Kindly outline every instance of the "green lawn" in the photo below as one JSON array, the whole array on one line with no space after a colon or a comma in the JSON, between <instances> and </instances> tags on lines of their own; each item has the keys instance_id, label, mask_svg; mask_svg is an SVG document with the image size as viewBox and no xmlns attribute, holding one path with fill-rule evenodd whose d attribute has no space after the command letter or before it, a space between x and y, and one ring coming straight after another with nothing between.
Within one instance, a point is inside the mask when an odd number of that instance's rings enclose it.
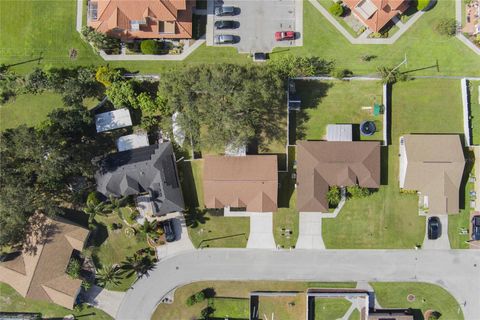
<instances>
[{"instance_id":1,"label":"green lawn","mask_svg":"<svg viewBox=\"0 0 480 320\"><path fill-rule=\"evenodd\" d=\"M470 97L470 110L472 133L472 145L480 145L480 99L479 95L480 87L480 81L469 81Z\"/></svg>"},{"instance_id":2,"label":"green lawn","mask_svg":"<svg viewBox=\"0 0 480 320\"><path fill-rule=\"evenodd\" d=\"M201 310L208 305L207 301L190 306L186 306L186 301L189 296L210 287L215 293L213 300L214 307L220 312L224 313L229 304L234 304L236 308L241 308L244 302L232 302L232 299L226 299L224 298L244 299L248 299L252 291L294 291L303 292L310 288L355 288L357 283L351 282L342 283L338 282L300 282L278 281L250 281L246 282L236 281L207 281L203 282L196 282L180 287L175 290L174 300L172 304L159 304L152 317L153 320L165 320L194 319L200 315ZM305 301L303 294L303 302L297 302L304 305ZM276 316L275 319L284 319ZM218 316L223 319L225 315ZM231 313L229 317L234 317Z\"/></svg>"},{"instance_id":3,"label":"green lawn","mask_svg":"<svg viewBox=\"0 0 480 320\"><path fill-rule=\"evenodd\" d=\"M343 18L332 15L331 15L335 20L341 24L348 33L354 37L358 37L358 34L347 24ZM334 1L330 0L317 0L319 4L323 6L325 9L329 10L329 9L334 3Z\"/></svg>"},{"instance_id":4,"label":"green lawn","mask_svg":"<svg viewBox=\"0 0 480 320\"><path fill-rule=\"evenodd\" d=\"M13 100L0 107L0 132L8 128L13 128L23 124L30 126L34 126L45 120L48 114L56 108L64 106L60 95L52 93L46 93L39 95L35 95L27 94L18 96Z\"/></svg>"},{"instance_id":5,"label":"green lawn","mask_svg":"<svg viewBox=\"0 0 480 320\"><path fill-rule=\"evenodd\" d=\"M306 305L306 297L304 293L300 293L293 296L260 296L258 302L258 318L263 319L264 315L270 318L273 313L275 319L290 320L305 319Z\"/></svg>"},{"instance_id":6,"label":"green lawn","mask_svg":"<svg viewBox=\"0 0 480 320\"><path fill-rule=\"evenodd\" d=\"M392 90L392 145L388 146L388 151L382 148L382 176L383 184L377 192L366 198L349 200L336 219L323 219L323 238L327 248L411 248L423 242L425 226L425 218L418 216L418 199L416 195L406 194L401 194L398 185L398 139L400 135L407 133L461 133L463 129L462 118L461 94L459 80L416 80L395 84Z\"/></svg>"},{"instance_id":7,"label":"green lawn","mask_svg":"<svg viewBox=\"0 0 480 320\"><path fill-rule=\"evenodd\" d=\"M95 238L95 245L99 247L94 249L92 255L97 268L107 265L119 264L124 261L127 256L131 256L137 251L148 246L146 240L136 236L130 237L126 236L125 231L127 225L119 219L117 215L113 214L106 217L96 215L96 219L100 224L100 231ZM126 291L133 283L136 279L136 275L128 277L123 276L119 285L110 285L105 288L116 291ZM124 227L120 230L112 231L107 229L107 226L113 223L122 223Z\"/></svg>"},{"instance_id":8,"label":"green lawn","mask_svg":"<svg viewBox=\"0 0 480 320\"><path fill-rule=\"evenodd\" d=\"M294 247L298 238L299 226L299 214L296 208L296 200L295 179L292 179L293 168L293 164L295 160L295 147L289 147L288 169L288 173L279 173L278 176L279 181L278 200L278 211L273 214L273 218L274 238L277 245L279 245L283 248L287 248Z\"/></svg>"},{"instance_id":9,"label":"green lawn","mask_svg":"<svg viewBox=\"0 0 480 320\"><path fill-rule=\"evenodd\" d=\"M386 282L382 283L375 282L371 284L375 292L375 296L379 303L384 308L398 308L407 309L405 308L419 309L423 313L428 310L433 310L441 313L441 319L454 319L458 320L463 319L463 314L458 303L452 295L444 289L436 285L425 283L415 283L403 282L390 283ZM410 294L415 295L415 301L409 302L406 297Z\"/></svg>"},{"instance_id":10,"label":"green lawn","mask_svg":"<svg viewBox=\"0 0 480 320\"><path fill-rule=\"evenodd\" d=\"M425 14L398 40L393 45L354 45L347 41L308 1L304 1L304 46L287 49L283 48L277 48L272 55L290 53L298 55L310 55L335 60L339 68L346 68L351 70L356 74L371 74L376 72L376 68L382 65L393 66L399 64L407 53L408 61L408 66L402 67L402 71L409 70L418 75L434 74L445 75L480 75L480 68L475 66L480 66L480 57L470 49L455 38L449 38L436 34L433 30L434 22L443 17L454 17L455 1L438 1L434 9ZM374 55L378 57L369 62L363 62L360 58L364 55Z\"/></svg>"},{"instance_id":11,"label":"green lawn","mask_svg":"<svg viewBox=\"0 0 480 320\"><path fill-rule=\"evenodd\" d=\"M110 316L101 310L84 305L81 311L76 311L70 310L55 304L42 301L37 301L23 298L10 286L4 283L0 283L0 290L1 294L0 303L0 312L24 312L41 313L43 318L62 318L65 316L73 314L75 317L83 319L100 320L112 319Z\"/></svg>"},{"instance_id":12,"label":"green lawn","mask_svg":"<svg viewBox=\"0 0 480 320\"><path fill-rule=\"evenodd\" d=\"M360 311L358 309L354 309L349 318L349 320L360 320L361 318Z\"/></svg>"},{"instance_id":13,"label":"green lawn","mask_svg":"<svg viewBox=\"0 0 480 320\"><path fill-rule=\"evenodd\" d=\"M186 219L190 238L195 247L246 247L248 239L250 226L248 217L226 217L214 210L205 210L203 198L203 160L197 160L193 161L184 161L179 166L182 183L182 188L187 208Z\"/></svg>"},{"instance_id":14,"label":"green lawn","mask_svg":"<svg viewBox=\"0 0 480 320\"><path fill-rule=\"evenodd\" d=\"M471 228L470 215L471 210L469 204L469 198L470 200L469 192L474 189L474 183L466 183L464 195L465 202L463 205L464 208L460 210L460 214L450 215L448 218L448 231L450 244L452 249L469 249L469 244L465 241L469 241L469 234L460 234L460 230L463 229L467 230ZM466 175L468 176L468 171Z\"/></svg>"},{"instance_id":15,"label":"green lawn","mask_svg":"<svg viewBox=\"0 0 480 320\"><path fill-rule=\"evenodd\" d=\"M344 298L316 298L315 303L314 320L326 320L337 319L342 318L349 308L352 303Z\"/></svg>"},{"instance_id":16,"label":"green lawn","mask_svg":"<svg viewBox=\"0 0 480 320\"><path fill-rule=\"evenodd\" d=\"M374 102L382 104L382 85L377 81L338 81L296 81L297 94L299 95L302 101L302 111L297 118L297 139L304 139L315 140L324 139L326 135L326 128L327 124L348 123L359 125L362 121L369 120L374 121L378 131L370 137L366 137L362 136L361 139L370 140L382 140L383 115L374 116L371 110L362 110L362 107L370 107L373 109Z\"/></svg>"},{"instance_id":17,"label":"green lawn","mask_svg":"<svg viewBox=\"0 0 480 320\"><path fill-rule=\"evenodd\" d=\"M227 298L219 297L211 299L210 306L215 310L211 317L222 319L230 318L235 319L249 319L249 299L245 298Z\"/></svg>"}]
</instances>

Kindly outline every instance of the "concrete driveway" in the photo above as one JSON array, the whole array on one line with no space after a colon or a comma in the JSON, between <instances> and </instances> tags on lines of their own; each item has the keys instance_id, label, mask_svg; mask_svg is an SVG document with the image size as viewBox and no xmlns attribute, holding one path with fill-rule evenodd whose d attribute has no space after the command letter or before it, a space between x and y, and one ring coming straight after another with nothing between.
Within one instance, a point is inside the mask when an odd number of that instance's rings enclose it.
<instances>
[{"instance_id":1,"label":"concrete driveway","mask_svg":"<svg viewBox=\"0 0 480 320\"><path fill-rule=\"evenodd\" d=\"M322 236L322 218L321 213L303 212L299 212L299 236L296 245L296 249L325 249L325 247Z\"/></svg>"},{"instance_id":2,"label":"concrete driveway","mask_svg":"<svg viewBox=\"0 0 480 320\"><path fill-rule=\"evenodd\" d=\"M448 215L438 215L441 225L441 234L439 238L434 240L428 240L428 220L429 216L426 216L426 225L424 243L423 241L422 249L451 249L448 234Z\"/></svg>"},{"instance_id":3,"label":"concrete driveway","mask_svg":"<svg viewBox=\"0 0 480 320\"><path fill-rule=\"evenodd\" d=\"M116 315L122 301L125 295L125 292L111 291L107 290L95 285L91 285L93 286L83 295L87 303L95 307L104 311L114 318Z\"/></svg>"},{"instance_id":4,"label":"concrete driveway","mask_svg":"<svg viewBox=\"0 0 480 320\"><path fill-rule=\"evenodd\" d=\"M247 248L275 249L276 247L273 234L273 218L272 213L267 213L264 212L260 213L250 213L250 232L247 244Z\"/></svg>"},{"instance_id":5,"label":"concrete driveway","mask_svg":"<svg viewBox=\"0 0 480 320\"><path fill-rule=\"evenodd\" d=\"M274 47L303 46L303 0L221 0L219 1L209 1L206 39L207 45L213 45L213 39L215 35L222 34L229 34L237 37L238 42L230 46L236 47L240 53L271 52ZM218 17L214 15L214 6L234 6L240 11L236 16L230 16ZM231 30L215 30L214 23L220 20L235 20L238 24L238 28ZM274 36L276 31L296 31L296 39L291 41L276 41Z\"/></svg>"},{"instance_id":6,"label":"concrete driveway","mask_svg":"<svg viewBox=\"0 0 480 320\"><path fill-rule=\"evenodd\" d=\"M458 302L465 319L480 319L480 256L476 250L298 250L226 249L204 249L181 253L160 261L149 276L138 280L134 285L132 290L127 291L115 319L143 320L149 319L162 298L175 288L192 282L221 280L228 281L268 280L305 281L401 281L426 282L436 284L448 290Z\"/></svg>"},{"instance_id":7,"label":"concrete driveway","mask_svg":"<svg viewBox=\"0 0 480 320\"><path fill-rule=\"evenodd\" d=\"M170 255L189 250L194 249L194 247L189 237L187 228L183 214L179 212L174 212L176 213L171 213L159 219L160 220L173 219L173 223L176 236L176 240L161 246L157 247L157 254L160 259L164 258Z\"/></svg>"}]
</instances>

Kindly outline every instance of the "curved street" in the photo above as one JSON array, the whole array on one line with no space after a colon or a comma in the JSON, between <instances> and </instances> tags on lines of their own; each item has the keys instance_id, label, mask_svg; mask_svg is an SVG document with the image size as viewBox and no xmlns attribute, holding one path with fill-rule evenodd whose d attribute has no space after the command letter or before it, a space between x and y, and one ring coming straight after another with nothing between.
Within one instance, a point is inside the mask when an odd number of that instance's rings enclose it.
<instances>
[{"instance_id":1,"label":"curved street","mask_svg":"<svg viewBox=\"0 0 480 320\"><path fill-rule=\"evenodd\" d=\"M150 275L141 279L135 283L132 289L127 292L119 308L116 319L149 319L154 311L156 306L165 295L177 287L193 282L211 280L266 280L325 281L416 281L433 283L441 286L450 292L457 300L463 310L465 319L480 319L480 254L474 250L329 250L322 251L310 250L275 251L260 249L205 249L187 251L160 261Z\"/></svg>"}]
</instances>

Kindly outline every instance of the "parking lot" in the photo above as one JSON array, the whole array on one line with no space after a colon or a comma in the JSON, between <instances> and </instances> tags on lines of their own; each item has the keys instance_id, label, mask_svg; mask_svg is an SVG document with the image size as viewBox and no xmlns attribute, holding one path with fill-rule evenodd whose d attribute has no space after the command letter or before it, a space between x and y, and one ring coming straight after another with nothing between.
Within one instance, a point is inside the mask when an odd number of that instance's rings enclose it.
<instances>
[{"instance_id":1,"label":"parking lot","mask_svg":"<svg viewBox=\"0 0 480 320\"><path fill-rule=\"evenodd\" d=\"M207 45L214 45L214 39L215 35L226 34L233 35L236 39L236 43L226 45L222 44L218 46L233 46L237 48L240 53L271 52L274 47L303 46L303 40L302 34L303 30L303 1L299 0L226 0L222 1L208 1L208 8L207 31ZM232 6L237 8L237 14L233 16L225 16L221 17L215 16L214 11L217 6ZM221 20L234 20L237 24L237 28L233 29L216 30L214 26L215 22ZM295 40L275 41L275 31L295 31Z\"/></svg>"}]
</instances>

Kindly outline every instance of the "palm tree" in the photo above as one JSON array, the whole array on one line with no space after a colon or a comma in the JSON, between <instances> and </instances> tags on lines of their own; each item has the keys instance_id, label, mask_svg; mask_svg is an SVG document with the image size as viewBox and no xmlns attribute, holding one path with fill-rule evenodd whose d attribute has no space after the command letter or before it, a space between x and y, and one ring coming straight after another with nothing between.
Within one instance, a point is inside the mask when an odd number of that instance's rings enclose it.
<instances>
[{"instance_id":1,"label":"palm tree","mask_svg":"<svg viewBox=\"0 0 480 320\"><path fill-rule=\"evenodd\" d=\"M158 221L151 221L151 222L146 219L145 218L144 224L139 226L139 231L147 236L151 238L156 239L161 235L161 231L159 229Z\"/></svg>"},{"instance_id":2,"label":"palm tree","mask_svg":"<svg viewBox=\"0 0 480 320\"><path fill-rule=\"evenodd\" d=\"M104 202L100 202L97 204L93 202L88 202L88 200L83 210L84 212L89 215L88 222L89 224L93 222L94 219L97 214L101 215L105 215L112 211L110 207L105 203Z\"/></svg>"},{"instance_id":3,"label":"palm tree","mask_svg":"<svg viewBox=\"0 0 480 320\"><path fill-rule=\"evenodd\" d=\"M140 278L148 274L149 271L153 269L154 265L153 259L148 255L143 256L136 253L134 255L126 258L126 261L122 262L122 268L125 272L126 277L130 277L135 273L139 279Z\"/></svg>"},{"instance_id":4,"label":"palm tree","mask_svg":"<svg viewBox=\"0 0 480 320\"><path fill-rule=\"evenodd\" d=\"M121 215L120 209L126 205L128 198L128 196L117 198L112 195L110 195L109 198L110 205L109 206L110 209L119 216L120 219L124 219L123 218Z\"/></svg>"},{"instance_id":5,"label":"palm tree","mask_svg":"<svg viewBox=\"0 0 480 320\"><path fill-rule=\"evenodd\" d=\"M101 287L105 287L109 285L116 285L120 284L121 277L119 268L116 266L109 265L103 267L98 271L97 276L97 282Z\"/></svg>"}]
</instances>

